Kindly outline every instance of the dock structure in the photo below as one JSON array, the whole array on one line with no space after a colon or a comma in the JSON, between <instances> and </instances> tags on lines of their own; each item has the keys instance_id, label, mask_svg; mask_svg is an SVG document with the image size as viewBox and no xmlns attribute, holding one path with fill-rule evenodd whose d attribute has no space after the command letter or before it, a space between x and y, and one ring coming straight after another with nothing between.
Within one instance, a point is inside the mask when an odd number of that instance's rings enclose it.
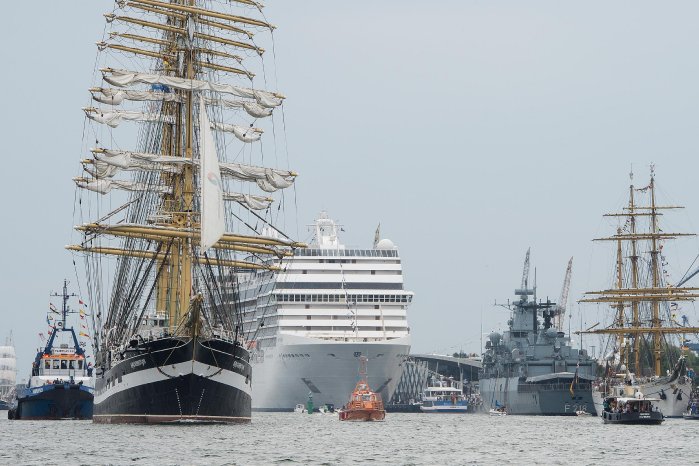
<instances>
[{"instance_id":1,"label":"dock structure","mask_svg":"<svg viewBox=\"0 0 699 466\"><path fill-rule=\"evenodd\" d=\"M464 358L442 355L414 354L407 357L402 364L402 372L394 393L389 404L398 405L407 405L419 399L422 392L427 385L427 381L430 376L436 375L453 378L458 381L467 381L465 389L467 393L472 383L478 380L478 371L482 366L480 361L472 358Z\"/></svg>"}]
</instances>

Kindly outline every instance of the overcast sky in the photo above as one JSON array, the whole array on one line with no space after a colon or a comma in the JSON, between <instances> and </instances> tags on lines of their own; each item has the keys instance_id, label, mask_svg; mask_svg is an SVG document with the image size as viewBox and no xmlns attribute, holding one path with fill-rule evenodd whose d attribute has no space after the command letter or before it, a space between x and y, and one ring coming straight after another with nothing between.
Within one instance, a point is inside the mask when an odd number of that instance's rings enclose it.
<instances>
[{"instance_id":1,"label":"overcast sky","mask_svg":"<svg viewBox=\"0 0 699 466\"><path fill-rule=\"evenodd\" d=\"M699 216L698 160L699 6L696 2L606 1L431 1L394 0L346 2L267 0L266 15L275 25L278 88L286 95L285 113L290 165L301 174L297 182L298 230L304 240L306 226L323 209L345 226L344 243L370 247L376 225L401 248L406 287L416 293L409 314L414 352L479 351L480 334L504 327L508 312L491 304L507 300L519 284L525 250L532 246L532 265L537 271L540 297L558 298L568 258L575 256L571 298L577 300L583 291L610 285L613 250L589 240L615 230L601 215L624 205L631 163L639 185L647 181L649 164L655 162L661 201L685 204L686 210L666 217L672 229L696 232ZM76 0L69 2L8 2L4 7L0 82L5 92L0 115L4 156L2 258L0 340L13 329L20 361L19 378L26 378L44 323L50 292L58 290L64 277L75 280L70 254L62 248L71 241L75 176L82 153L83 107L88 97L98 42L104 28L102 13L112 10L112 1ZM681 277L699 251L699 241L688 238L667 252L671 277ZM593 306L582 317L588 325L598 321L604 310ZM691 303L684 311L696 325L698 315ZM574 305L573 328L579 327L578 305Z\"/></svg>"}]
</instances>

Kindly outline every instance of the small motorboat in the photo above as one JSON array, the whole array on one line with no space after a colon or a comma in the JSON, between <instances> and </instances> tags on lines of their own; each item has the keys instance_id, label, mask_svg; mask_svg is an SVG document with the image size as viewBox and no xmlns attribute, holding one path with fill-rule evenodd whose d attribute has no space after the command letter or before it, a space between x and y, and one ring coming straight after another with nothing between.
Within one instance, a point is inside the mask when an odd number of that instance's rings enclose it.
<instances>
[{"instance_id":1,"label":"small motorboat","mask_svg":"<svg viewBox=\"0 0 699 466\"><path fill-rule=\"evenodd\" d=\"M657 398L646 398L638 391L635 397L606 397L604 404L604 409L602 416L604 423L617 424L660 425L664 420L664 416L657 406L652 404L661 401Z\"/></svg>"},{"instance_id":2,"label":"small motorboat","mask_svg":"<svg viewBox=\"0 0 699 466\"><path fill-rule=\"evenodd\" d=\"M575 411L576 416L592 416L592 414L585 410L579 410Z\"/></svg>"},{"instance_id":3,"label":"small motorboat","mask_svg":"<svg viewBox=\"0 0 699 466\"><path fill-rule=\"evenodd\" d=\"M497 407L489 410L489 415L492 416L506 416L507 412L505 407Z\"/></svg>"},{"instance_id":4,"label":"small motorboat","mask_svg":"<svg viewBox=\"0 0 699 466\"><path fill-rule=\"evenodd\" d=\"M339 419L342 421L382 421L385 417L385 411L381 396L370 389L366 379L366 357L361 356L360 359L360 379L355 388L348 403L339 411Z\"/></svg>"}]
</instances>

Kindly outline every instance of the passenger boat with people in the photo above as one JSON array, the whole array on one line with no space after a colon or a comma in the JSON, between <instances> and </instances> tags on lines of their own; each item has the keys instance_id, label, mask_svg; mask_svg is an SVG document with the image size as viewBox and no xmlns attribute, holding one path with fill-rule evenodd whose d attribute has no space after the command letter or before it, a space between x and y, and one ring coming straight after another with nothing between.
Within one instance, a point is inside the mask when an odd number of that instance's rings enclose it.
<instances>
[{"instance_id":1,"label":"passenger boat with people","mask_svg":"<svg viewBox=\"0 0 699 466\"><path fill-rule=\"evenodd\" d=\"M661 400L658 398L647 398L638 393L636 397L608 397L604 400L602 416L604 423L617 424L625 424L656 425L661 424L664 420L664 416L656 404Z\"/></svg>"},{"instance_id":2,"label":"passenger boat with people","mask_svg":"<svg viewBox=\"0 0 699 466\"><path fill-rule=\"evenodd\" d=\"M469 408L468 400L464 394L462 388L458 386L458 382L454 381L453 378L443 378L439 380L431 378L428 387L424 390L420 407L421 412L430 413L467 413Z\"/></svg>"},{"instance_id":3,"label":"passenger boat with people","mask_svg":"<svg viewBox=\"0 0 699 466\"><path fill-rule=\"evenodd\" d=\"M360 359L360 378L351 396L350 400L339 412L339 419L342 421L382 421L385 417L385 409L380 394L372 391L369 386L366 377L366 364L367 358L363 356Z\"/></svg>"}]
</instances>

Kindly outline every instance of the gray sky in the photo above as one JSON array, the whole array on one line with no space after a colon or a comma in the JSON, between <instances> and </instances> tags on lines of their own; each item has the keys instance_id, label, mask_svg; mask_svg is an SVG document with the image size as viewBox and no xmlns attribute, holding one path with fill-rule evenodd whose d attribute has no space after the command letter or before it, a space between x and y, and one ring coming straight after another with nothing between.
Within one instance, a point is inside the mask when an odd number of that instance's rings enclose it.
<instances>
[{"instance_id":1,"label":"gray sky","mask_svg":"<svg viewBox=\"0 0 699 466\"><path fill-rule=\"evenodd\" d=\"M345 244L370 246L376 225L400 247L407 287L417 294L409 313L415 352L479 351L481 316L485 332L504 325L508 313L491 305L510 298L520 279L523 255L530 245L541 296L558 297L567 260L575 255L572 296L610 284L612 251L589 240L614 231L600 215L624 204L630 166L633 162L638 186L646 181L649 163L655 162L662 200L684 204L687 210L667 217L671 229L695 232L699 209L697 124L699 120L698 6L695 2L425 1L399 0L341 2L267 0L266 16L279 27L275 34L279 89L288 97L285 110L290 165L301 174L297 184L298 220L301 239L307 239L304 226L323 208L345 225ZM19 377L26 378L44 321L49 292L58 289L64 276L75 280L70 255L62 247L71 242L74 190L71 178L79 172L84 118L80 108L88 101L97 42L105 26L101 14L112 9L112 1L76 0L69 2L12 2L5 5L1 53L5 111L0 114L5 158L2 196L5 202L0 241L6 246L2 261L0 339L13 329L21 364ZM680 277L699 251L699 241L690 238L667 250L671 276ZM583 319L594 324L604 312L592 307ZM696 324L698 315L691 303L685 311ZM573 327L580 326L576 306Z\"/></svg>"}]
</instances>

